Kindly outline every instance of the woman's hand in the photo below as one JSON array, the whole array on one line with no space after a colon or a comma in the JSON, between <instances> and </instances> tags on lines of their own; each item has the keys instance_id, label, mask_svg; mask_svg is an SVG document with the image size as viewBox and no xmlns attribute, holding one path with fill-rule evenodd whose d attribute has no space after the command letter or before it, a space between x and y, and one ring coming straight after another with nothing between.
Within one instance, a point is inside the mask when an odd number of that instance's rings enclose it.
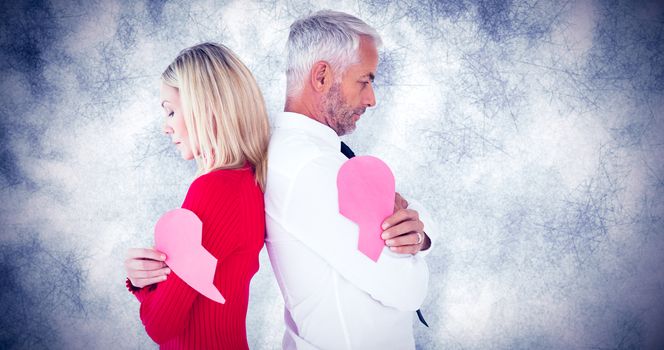
<instances>
[{"instance_id":1,"label":"woman's hand","mask_svg":"<svg viewBox=\"0 0 664 350\"><path fill-rule=\"evenodd\" d=\"M171 271L164 262L166 258L165 254L150 248L130 248L127 253L125 263L124 263L128 278L134 287L142 288L146 286L166 280L166 277Z\"/></svg>"}]
</instances>

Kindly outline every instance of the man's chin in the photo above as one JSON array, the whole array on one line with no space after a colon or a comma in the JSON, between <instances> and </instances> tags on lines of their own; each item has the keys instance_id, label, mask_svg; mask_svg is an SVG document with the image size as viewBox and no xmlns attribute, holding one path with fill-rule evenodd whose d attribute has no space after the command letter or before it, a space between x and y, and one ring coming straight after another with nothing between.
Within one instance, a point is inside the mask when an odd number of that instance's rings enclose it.
<instances>
[{"instance_id":1,"label":"man's chin","mask_svg":"<svg viewBox=\"0 0 664 350\"><path fill-rule=\"evenodd\" d=\"M350 134L356 129L356 125L354 123L353 125L347 126L343 128L339 128L339 129L337 132L338 136L341 136Z\"/></svg>"}]
</instances>

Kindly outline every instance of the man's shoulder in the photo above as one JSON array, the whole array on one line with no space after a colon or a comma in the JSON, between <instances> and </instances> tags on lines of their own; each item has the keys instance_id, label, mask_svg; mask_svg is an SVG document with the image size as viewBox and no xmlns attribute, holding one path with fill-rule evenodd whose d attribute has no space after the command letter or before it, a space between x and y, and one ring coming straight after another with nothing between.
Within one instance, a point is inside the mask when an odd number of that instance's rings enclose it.
<instances>
[{"instance_id":1,"label":"man's shoulder","mask_svg":"<svg viewBox=\"0 0 664 350\"><path fill-rule=\"evenodd\" d=\"M305 165L312 160L323 157L328 157L332 158L342 154L332 149L327 145L321 142L316 138L304 132L296 130L290 130L287 132L275 132L271 137L268 153L268 169L282 169L291 172Z\"/></svg>"}]
</instances>

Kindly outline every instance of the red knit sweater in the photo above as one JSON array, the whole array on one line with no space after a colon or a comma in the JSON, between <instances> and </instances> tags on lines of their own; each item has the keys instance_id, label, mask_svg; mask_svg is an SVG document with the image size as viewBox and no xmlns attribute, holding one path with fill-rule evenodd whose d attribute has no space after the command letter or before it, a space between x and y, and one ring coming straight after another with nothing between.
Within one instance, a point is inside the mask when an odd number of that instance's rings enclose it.
<instances>
[{"instance_id":1,"label":"red knit sweater","mask_svg":"<svg viewBox=\"0 0 664 350\"><path fill-rule=\"evenodd\" d=\"M248 168L231 170L218 170L199 177L192 183L182 206L194 212L203 222L202 245L218 259L214 283L226 300L225 304L219 304L198 293L171 271L165 281L152 286L140 289L131 288L140 302L140 316L148 334L163 349L248 349L245 320L247 311L250 280L259 268L258 255L263 246L265 227L263 195L260 189L255 183L252 169Z\"/></svg>"}]
</instances>

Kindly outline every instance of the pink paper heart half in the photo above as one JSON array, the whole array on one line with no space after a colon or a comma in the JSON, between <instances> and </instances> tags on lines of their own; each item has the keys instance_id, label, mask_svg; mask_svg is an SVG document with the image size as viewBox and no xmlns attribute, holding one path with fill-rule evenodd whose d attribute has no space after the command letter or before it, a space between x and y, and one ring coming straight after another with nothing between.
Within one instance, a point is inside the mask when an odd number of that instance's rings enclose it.
<instances>
[{"instance_id":1,"label":"pink paper heart half","mask_svg":"<svg viewBox=\"0 0 664 350\"><path fill-rule=\"evenodd\" d=\"M361 252L374 261L378 260L385 244L381 236L383 231L381 226L384 220L393 213L395 194L395 179L389 167L378 158L370 156L357 156L346 161L339 170L337 177L339 212L349 219L358 224L359 230L358 248Z\"/></svg>"},{"instance_id":2,"label":"pink paper heart half","mask_svg":"<svg viewBox=\"0 0 664 350\"><path fill-rule=\"evenodd\" d=\"M155 227L155 249L165 253L167 258L165 262L181 279L198 292L212 300L223 304L226 301L213 283L217 263L217 259L202 246L202 222L191 210L179 208L167 212L159 219Z\"/></svg>"}]
</instances>

